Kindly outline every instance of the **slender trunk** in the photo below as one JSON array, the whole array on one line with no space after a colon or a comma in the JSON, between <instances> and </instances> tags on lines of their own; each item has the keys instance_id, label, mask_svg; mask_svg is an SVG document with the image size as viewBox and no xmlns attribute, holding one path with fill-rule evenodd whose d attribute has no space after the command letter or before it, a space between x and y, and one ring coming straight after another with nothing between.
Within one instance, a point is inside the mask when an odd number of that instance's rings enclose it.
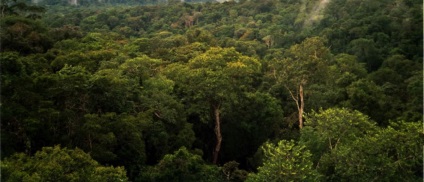
<instances>
[{"instance_id":1,"label":"slender trunk","mask_svg":"<svg viewBox=\"0 0 424 182\"><path fill-rule=\"evenodd\" d=\"M214 132L215 130L216 139L217 141L214 152L213 153L213 163L216 164L217 164L219 152L220 151L222 139L220 123L220 113L219 106L214 106L213 109L214 109L215 125Z\"/></svg>"},{"instance_id":2,"label":"slender trunk","mask_svg":"<svg viewBox=\"0 0 424 182\"><path fill-rule=\"evenodd\" d=\"M92 151L92 141L91 136L89 133L88 138L89 142L90 152Z\"/></svg>"},{"instance_id":3,"label":"slender trunk","mask_svg":"<svg viewBox=\"0 0 424 182\"><path fill-rule=\"evenodd\" d=\"M3 5L1 8L1 17L4 17L4 13L6 6L7 5Z\"/></svg>"},{"instance_id":4,"label":"slender trunk","mask_svg":"<svg viewBox=\"0 0 424 182\"><path fill-rule=\"evenodd\" d=\"M294 95L293 92L287 87L289 86L285 86L286 88L289 92L292 98L295 102L297 107L298 112L299 128L302 129L303 125L303 112L304 108L303 93L303 85L302 82L299 86L299 90L296 90L296 92ZM299 100L300 98L300 102Z\"/></svg>"},{"instance_id":5,"label":"slender trunk","mask_svg":"<svg viewBox=\"0 0 424 182\"><path fill-rule=\"evenodd\" d=\"M299 128L302 129L303 127L303 115L304 105L303 90L303 86L304 85L300 84L299 89L300 105L298 108L300 110L298 111L299 117L298 115L299 119Z\"/></svg>"}]
</instances>

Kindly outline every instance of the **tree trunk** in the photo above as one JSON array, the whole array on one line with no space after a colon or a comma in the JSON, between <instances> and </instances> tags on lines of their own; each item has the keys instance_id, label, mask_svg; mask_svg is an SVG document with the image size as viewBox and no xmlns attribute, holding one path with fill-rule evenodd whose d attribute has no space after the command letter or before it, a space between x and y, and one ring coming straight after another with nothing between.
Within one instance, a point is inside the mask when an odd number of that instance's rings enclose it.
<instances>
[{"instance_id":1,"label":"tree trunk","mask_svg":"<svg viewBox=\"0 0 424 182\"><path fill-rule=\"evenodd\" d=\"M303 86L304 85L300 84L299 89L300 105L298 108L299 125L299 128L302 129L303 127L303 115L304 105L303 90Z\"/></svg>"},{"instance_id":2,"label":"tree trunk","mask_svg":"<svg viewBox=\"0 0 424 182\"><path fill-rule=\"evenodd\" d=\"M216 164L217 164L219 152L221 147L222 137L221 133L220 120L220 113L219 106L214 106L213 109L214 109L215 125L214 132L215 130L216 139L217 141L214 152L213 153L213 163Z\"/></svg>"},{"instance_id":3,"label":"tree trunk","mask_svg":"<svg viewBox=\"0 0 424 182\"><path fill-rule=\"evenodd\" d=\"M299 90L295 90L297 91L296 94L292 94L294 93L287 87L289 86L285 86L286 88L289 92L292 98L295 102L297 107L298 112L299 128L302 129L303 127L303 120L304 102L303 85L305 81L303 79L302 81L299 85ZM300 102L299 100L300 98Z\"/></svg>"}]
</instances>

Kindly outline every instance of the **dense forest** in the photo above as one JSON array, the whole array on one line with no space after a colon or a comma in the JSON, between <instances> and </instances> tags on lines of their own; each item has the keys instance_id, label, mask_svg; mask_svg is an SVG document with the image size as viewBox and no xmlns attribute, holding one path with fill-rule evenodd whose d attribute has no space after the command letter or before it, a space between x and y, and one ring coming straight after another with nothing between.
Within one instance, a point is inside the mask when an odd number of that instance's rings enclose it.
<instances>
[{"instance_id":1,"label":"dense forest","mask_svg":"<svg viewBox=\"0 0 424 182\"><path fill-rule=\"evenodd\" d=\"M423 7L421 0L247 0L218 2L214 1L141 0L36 0L30 1L2 0L0 25L1 97L1 181L256 181L423 181Z\"/></svg>"}]
</instances>

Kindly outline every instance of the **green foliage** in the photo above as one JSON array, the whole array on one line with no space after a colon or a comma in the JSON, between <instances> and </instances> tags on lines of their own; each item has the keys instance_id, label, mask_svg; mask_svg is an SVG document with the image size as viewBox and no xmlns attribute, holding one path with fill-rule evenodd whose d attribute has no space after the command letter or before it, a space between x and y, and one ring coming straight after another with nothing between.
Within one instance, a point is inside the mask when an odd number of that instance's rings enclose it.
<instances>
[{"instance_id":1,"label":"green foliage","mask_svg":"<svg viewBox=\"0 0 424 182\"><path fill-rule=\"evenodd\" d=\"M422 120L422 116L418 117L418 116L423 114L416 111L421 110L422 104L417 103L412 105L403 103L410 103L416 98L420 98L422 94L419 95L408 92L408 80L420 77L422 79L422 75L418 76L418 75L422 69L422 64L407 59L402 55L394 55L385 60L382 65L380 69L368 75L368 78L374 82L381 87L385 95L390 102L384 102L385 116L380 119L387 120L393 117L397 119L403 114L408 113L408 117L401 119Z\"/></svg>"},{"instance_id":2,"label":"green foliage","mask_svg":"<svg viewBox=\"0 0 424 182\"><path fill-rule=\"evenodd\" d=\"M171 154L165 155L163 159L155 166L149 167L142 171L138 180L139 181L200 181L204 182L209 181L221 181L220 170L217 166L211 165L206 164L199 155L191 153L184 147L183 147Z\"/></svg>"},{"instance_id":3,"label":"green foliage","mask_svg":"<svg viewBox=\"0 0 424 182\"><path fill-rule=\"evenodd\" d=\"M134 80L130 80L123 76L121 71L117 69L106 69L96 72L90 79L90 95L92 95L91 100L92 105L95 111L108 112L116 112L120 113L126 111L131 110L134 106L132 102L129 102L136 96L134 96L140 88L134 82Z\"/></svg>"},{"instance_id":4,"label":"green foliage","mask_svg":"<svg viewBox=\"0 0 424 182\"><path fill-rule=\"evenodd\" d=\"M261 66L259 61L250 57L241 55L233 48L225 48L213 47L204 53L197 56L192 59L186 64L174 64L168 67L168 77L174 79L177 85L181 90L188 102L190 102L189 109L189 114L196 115L205 123L213 121L218 128L214 130L217 138L221 136L221 129L219 126L221 122L221 113L224 113L231 109L231 104L236 102L242 94L251 90L254 82L254 77L259 73ZM219 149L221 144L219 142L216 147ZM217 160L216 155L213 160Z\"/></svg>"},{"instance_id":5,"label":"green foliage","mask_svg":"<svg viewBox=\"0 0 424 182\"><path fill-rule=\"evenodd\" d=\"M411 77L406 80L407 86L406 90L407 90L408 95L410 96L406 105L407 109L403 113L401 118L404 120L408 119L406 118L411 118L411 120L423 121L422 120L422 113L420 113L423 109L423 105L421 101L423 100L423 77L423 70L415 72L414 73Z\"/></svg>"},{"instance_id":6,"label":"green foliage","mask_svg":"<svg viewBox=\"0 0 424 182\"><path fill-rule=\"evenodd\" d=\"M261 64L256 59L242 55L232 48L211 48L211 49L202 54L199 55L189 61L187 65L177 64L168 67L168 77L174 79L178 86L188 97L193 103L199 102L203 103L206 102L213 106L218 106L226 102L231 102L232 99L236 99L238 94L244 91L248 91L253 83L254 76L259 73Z\"/></svg>"},{"instance_id":7,"label":"green foliage","mask_svg":"<svg viewBox=\"0 0 424 182\"><path fill-rule=\"evenodd\" d=\"M34 81L30 75L31 73L29 66L21 56L16 52L0 52L1 74L1 121L2 125L1 129L2 151L2 156L8 156L16 152L31 152L31 141L34 136L39 131L39 122L31 116L34 111L34 107L38 105L40 101L40 93L34 92L33 85L34 87Z\"/></svg>"},{"instance_id":8,"label":"green foliage","mask_svg":"<svg viewBox=\"0 0 424 182\"><path fill-rule=\"evenodd\" d=\"M161 119L171 123L177 123L177 121L181 121L184 117L184 112L182 111L183 107L176 99L176 98L171 95L173 91L174 83L173 81L166 78L162 76L158 77L154 77L149 79L145 81L143 85L146 89L141 93L143 94L142 98L144 102L142 105L150 110L154 112L155 116Z\"/></svg>"},{"instance_id":9,"label":"green foliage","mask_svg":"<svg viewBox=\"0 0 424 182\"><path fill-rule=\"evenodd\" d=\"M148 129L149 117L142 114L134 116L126 114L117 115L116 113L106 113L101 115L93 114L88 114L84 116L84 123L78 133L76 141L80 147L89 152L94 159L102 163L112 164L125 166L128 172L129 177L134 177L145 163L147 159L145 143L143 135L143 131Z\"/></svg>"},{"instance_id":10,"label":"green foliage","mask_svg":"<svg viewBox=\"0 0 424 182\"><path fill-rule=\"evenodd\" d=\"M366 63L367 69L369 72L374 71L378 68L379 68L382 62L382 60L380 56L379 58L379 53L375 45L374 41L362 38L358 39L356 39L351 41L349 45L352 49L348 52L358 57L358 60L364 63Z\"/></svg>"},{"instance_id":11,"label":"green foliage","mask_svg":"<svg viewBox=\"0 0 424 182\"><path fill-rule=\"evenodd\" d=\"M325 67L330 63L331 59L331 53L329 49L325 45L325 40L319 37L313 37L311 38L305 39L302 43L291 46L287 53L288 55L288 60L282 60L285 68L282 75L283 75L288 79L296 79L295 83L299 83L301 79L309 81L315 77L323 76L321 74L326 72Z\"/></svg>"},{"instance_id":12,"label":"green foliage","mask_svg":"<svg viewBox=\"0 0 424 182\"><path fill-rule=\"evenodd\" d=\"M417 0L339 0L335 1L253 0L196 3L204 0L177 1L151 0L64 1L52 0L35 1L31 4L13 0L0 1L1 127L1 154L6 163L24 165L24 170L7 166L1 177L13 181L46 181L48 177L58 177L64 169L43 159L42 173L34 172L36 158L14 153L23 152L29 156L47 146L61 145L70 148L78 147L88 153L102 165L125 166L129 180L133 181L140 175L140 180L221 181L244 181L247 172L257 171L261 151L258 147L266 141L295 140L267 148L269 152L278 150L296 159L305 159L305 165L312 161L313 166L300 172L320 173L325 181L406 181L422 180L422 163L419 157L422 135L417 123L422 120L423 101L422 42L422 2ZM114 181L126 172L121 168L110 168L87 162L77 168L90 168L89 181L105 181L107 177ZM218 162L222 167L206 165L200 156L186 151L195 148L200 148L204 160L211 161L212 151L216 148L215 123L210 121L219 121L222 132L222 146ZM267 158L268 167L261 167L258 174L251 174L250 180L258 179L274 162ZM293 126L299 116L306 117L306 126L302 129ZM300 109L300 87L303 87L303 114L295 115ZM74 179L84 181L74 173L67 173L63 180ZM183 158L185 167L178 171L179 158ZM294 161L284 161L285 165Z\"/></svg>"},{"instance_id":13,"label":"green foliage","mask_svg":"<svg viewBox=\"0 0 424 182\"><path fill-rule=\"evenodd\" d=\"M422 181L422 146L424 143L424 136L422 131L422 127L419 123L393 122L386 128L380 129L376 132L363 137L357 137L352 144L342 146L333 154L338 158L334 162L334 166L336 171L334 175L344 180L354 180L361 181L371 179L378 181Z\"/></svg>"},{"instance_id":14,"label":"green foliage","mask_svg":"<svg viewBox=\"0 0 424 182\"><path fill-rule=\"evenodd\" d=\"M12 15L16 15L28 18L35 19L40 18L42 13L43 13L47 10L44 7L30 4L23 1L11 0L5 0L0 3L1 13L1 17Z\"/></svg>"},{"instance_id":15,"label":"green foliage","mask_svg":"<svg viewBox=\"0 0 424 182\"><path fill-rule=\"evenodd\" d=\"M297 111L299 127L302 127L301 119L303 116L304 108L310 106L304 103L304 98L308 98L314 91L319 93L320 87L326 87L329 82L327 81L329 70L328 70L332 57L330 50L325 45L325 40L320 37L312 37L306 39L299 44L295 44L288 49L282 59L273 60L269 63L267 76L275 83L271 87L278 95L284 88L286 96L295 102L296 109L287 109L291 114ZM323 100L326 98L316 98L316 100ZM293 123L293 120L287 122ZM309 101L314 103L314 100Z\"/></svg>"},{"instance_id":16,"label":"green foliage","mask_svg":"<svg viewBox=\"0 0 424 182\"><path fill-rule=\"evenodd\" d=\"M239 96L228 110L224 112L225 116L223 119L223 135L225 139L223 143L223 152L224 159L230 160L233 159L239 159L241 163L245 162L242 159L253 155L257 148L261 145L268 139L273 136L285 134L281 129L283 128L281 121L283 118L283 112L279 103L276 98L267 93L257 92L252 93L248 93ZM255 164L249 163L249 166L257 167Z\"/></svg>"},{"instance_id":17,"label":"green foliage","mask_svg":"<svg viewBox=\"0 0 424 182\"><path fill-rule=\"evenodd\" d=\"M347 90L348 99L344 106L358 110L368 115L373 118L379 119L384 117L384 111L378 110L376 109L380 108L384 108L384 101L386 101L386 98L382 88L377 85L373 82L366 79L361 79L353 83L345 89ZM382 122L387 122L387 120L382 119L384 120L380 120L380 124L385 124Z\"/></svg>"},{"instance_id":18,"label":"green foliage","mask_svg":"<svg viewBox=\"0 0 424 182\"><path fill-rule=\"evenodd\" d=\"M0 27L1 33L0 35L1 51L17 51L22 54L40 53L45 52L52 46L51 40L47 34L47 28L45 24L39 20L35 20L27 18L20 16L6 16L1 19L0 23Z\"/></svg>"},{"instance_id":19,"label":"green foliage","mask_svg":"<svg viewBox=\"0 0 424 182\"><path fill-rule=\"evenodd\" d=\"M341 87L345 87L349 85L353 82L365 77L367 74L367 72L363 63L358 62L356 57L352 55L346 54L340 54L335 56L334 60L335 60L334 66L331 68L333 72L331 74L335 80L336 84Z\"/></svg>"},{"instance_id":20,"label":"green foliage","mask_svg":"<svg viewBox=\"0 0 424 182\"><path fill-rule=\"evenodd\" d=\"M371 179L379 181L401 180L414 181L422 179L420 169L422 168L421 149L424 139L421 127L419 123L395 122L391 122L387 128L383 128L377 127L375 123L370 121L368 117L357 111L351 111L347 109L328 109L317 113L313 113L308 117L305 128L301 132L300 144L304 145L313 153L312 157L318 171L322 174L326 176L326 181L347 181L352 180L361 181Z\"/></svg>"},{"instance_id":21,"label":"green foliage","mask_svg":"<svg viewBox=\"0 0 424 182\"><path fill-rule=\"evenodd\" d=\"M307 150L305 146L296 144L293 140L290 141L282 140L276 145L269 143L265 143L262 149L266 157L263 166L259 167L257 175L250 173L246 181L316 181L319 179L319 175L315 169L313 169L313 164L311 160L311 154L309 150Z\"/></svg>"},{"instance_id":22,"label":"green foliage","mask_svg":"<svg viewBox=\"0 0 424 182\"><path fill-rule=\"evenodd\" d=\"M313 153L313 159L314 163L319 163L322 155L337 148L342 144L348 144L356 139L364 136L368 133L375 131L376 129L375 123L371 121L367 116L357 111L353 111L346 109L330 108L332 109L322 110L307 115L305 123L305 127L301 132L300 143L307 146L309 150Z\"/></svg>"},{"instance_id":23,"label":"green foliage","mask_svg":"<svg viewBox=\"0 0 424 182\"><path fill-rule=\"evenodd\" d=\"M2 180L5 181L95 181L99 180L104 181L128 181L124 167L108 167L102 166L92 159L88 154L77 148L73 150L62 148L59 145L54 147L45 147L40 151L39 151L33 156L28 156L24 154L16 154L2 161L1 167L2 173Z\"/></svg>"},{"instance_id":24,"label":"green foliage","mask_svg":"<svg viewBox=\"0 0 424 182\"><path fill-rule=\"evenodd\" d=\"M248 174L247 171L241 170L239 168L238 169L239 163L235 161L231 161L226 163L222 166L222 171L224 174L226 181L245 181Z\"/></svg>"}]
</instances>

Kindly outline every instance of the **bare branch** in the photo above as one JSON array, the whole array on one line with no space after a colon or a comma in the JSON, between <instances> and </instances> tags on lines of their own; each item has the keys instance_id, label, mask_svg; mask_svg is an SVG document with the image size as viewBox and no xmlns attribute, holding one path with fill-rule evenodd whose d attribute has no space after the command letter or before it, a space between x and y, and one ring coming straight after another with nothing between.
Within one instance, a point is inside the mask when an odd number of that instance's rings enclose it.
<instances>
[{"instance_id":1,"label":"bare branch","mask_svg":"<svg viewBox=\"0 0 424 182\"><path fill-rule=\"evenodd\" d=\"M284 85L284 86L289 92L292 98L295 102L297 106L298 110L300 110L299 102L297 98L296 98L292 92L287 86L288 85Z\"/></svg>"},{"instance_id":2,"label":"bare branch","mask_svg":"<svg viewBox=\"0 0 424 182\"><path fill-rule=\"evenodd\" d=\"M156 112L155 110L154 115L160 119L163 119L157 111Z\"/></svg>"}]
</instances>

